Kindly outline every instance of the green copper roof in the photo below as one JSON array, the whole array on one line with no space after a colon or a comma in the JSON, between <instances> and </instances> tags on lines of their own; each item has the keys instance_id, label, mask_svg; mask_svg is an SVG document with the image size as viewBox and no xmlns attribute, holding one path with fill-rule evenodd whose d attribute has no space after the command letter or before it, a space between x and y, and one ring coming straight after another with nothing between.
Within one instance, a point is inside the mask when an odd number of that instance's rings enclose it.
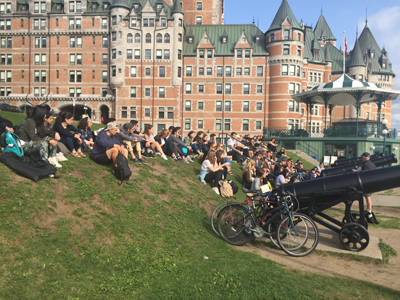
<instances>
[{"instance_id":1,"label":"green copper roof","mask_svg":"<svg viewBox=\"0 0 400 300\"><path fill-rule=\"evenodd\" d=\"M288 17L288 19L294 28L302 30L302 28L296 19L287 1L288 0L283 0L273 21L270 27L267 32L272 30L281 29L283 21Z\"/></svg>"},{"instance_id":2,"label":"green copper roof","mask_svg":"<svg viewBox=\"0 0 400 300\"><path fill-rule=\"evenodd\" d=\"M185 29L187 32L191 32L194 39L192 44L188 44L187 39L184 40L183 47L184 54L195 54L197 50L197 46L204 34L206 30L211 41L215 48L215 54L234 54L234 48L244 31L253 49L253 54L261 54L265 55L268 53L265 48L265 35L254 25L247 24L245 25L187 25ZM225 44L222 43L222 37L225 33L228 38L228 42ZM259 43L255 43L255 36L260 35L260 39Z\"/></svg>"},{"instance_id":3,"label":"green copper roof","mask_svg":"<svg viewBox=\"0 0 400 300\"><path fill-rule=\"evenodd\" d=\"M180 13L183 14L182 6L180 0L176 0L173 5L172 10L172 14L176 13Z\"/></svg>"},{"instance_id":4,"label":"green copper roof","mask_svg":"<svg viewBox=\"0 0 400 300\"><path fill-rule=\"evenodd\" d=\"M110 8L117 7L122 7L126 8L130 10L132 7L132 1L130 0L110 0Z\"/></svg>"},{"instance_id":5,"label":"green copper roof","mask_svg":"<svg viewBox=\"0 0 400 300\"><path fill-rule=\"evenodd\" d=\"M355 67L360 66L365 67L364 59L359 45L358 39L356 39L356 42L350 56L350 59L348 67Z\"/></svg>"},{"instance_id":6,"label":"green copper roof","mask_svg":"<svg viewBox=\"0 0 400 300\"><path fill-rule=\"evenodd\" d=\"M364 56L365 53L371 54L371 51L375 51L375 58L369 58L369 63L371 63L372 73L376 74L377 73L395 75L391 66L391 63L389 59L387 61L387 68L383 70L381 64L380 59L382 55L382 52L378 44L372 34L368 26L366 25L363 30L358 40L361 52Z\"/></svg>"},{"instance_id":7,"label":"green copper roof","mask_svg":"<svg viewBox=\"0 0 400 300\"><path fill-rule=\"evenodd\" d=\"M343 52L337 48L329 42L327 42L324 48L325 48L325 52L329 52L329 55L331 59L332 65L332 73L338 73L343 72ZM349 56L346 56L345 60L346 66L348 65L350 58Z\"/></svg>"},{"instance_id":8,"label":"green copper roof","mask_svg":"<svg viewBox=\"0 0 400 300\"><path fill-rule=\"evenodd\" d=\"M329 50L327 49L330 48L325 45L324 49L323 47L325 59L326 62L332 62L332 61ZM329 41L328 43L331 45L332 45Z\"/></svg>"},{"instance_id":9,"label":"green copper roof","mask_svg":"<svg viewBox=\"0 0 400 300\"><path fill-rule=\"evenodd\" d=\"M306 26L305 36L304 57L305 58L307 58L309 62L321 63L325 63L325 59L324 52L321 47L314 35L314 34L311 28L307 27ZM315 61L313 54L313 50L319 50L319 59Z\"/></svg>"},{"instance_id":10,"label":"green copper roof","mask_svg":"<svg viewBox=\"0 0 400 300\"><path fill-rule=\"evenodd\" d=\"M336 39L333 34L322 13L321 13L320 17L314 30L315 37L318 39L320 39L325 36L326 40L332 40L336 41Z\"/></svg>"}]
</instances>

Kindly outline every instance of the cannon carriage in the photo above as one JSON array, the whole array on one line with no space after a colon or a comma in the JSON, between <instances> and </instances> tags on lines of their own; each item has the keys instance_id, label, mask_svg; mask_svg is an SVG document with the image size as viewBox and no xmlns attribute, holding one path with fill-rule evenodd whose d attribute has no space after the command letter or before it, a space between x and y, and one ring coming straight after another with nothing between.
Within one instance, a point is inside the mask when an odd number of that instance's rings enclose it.
<instances>
[{"instance_id":1,"label":"cannon carriage","mask_svg":"<svg viewBox=\"0 0 400 300\"><path fill-rule=\"evenodd\" d=\"M389 167L376 169L326 177L322 177L312 180L283 185L277 189L277 193L283 196L287 194L293 194L297 199L299 203L299 212L308 215L316 222L326 227L339 234L339 239L344 248L351 251L361 251L367 247L369 243L368 224L365 216L364 207L363 194L375 193L400 186L400 166ZM345 213L342 222L325 213L324 211L340 203L345 204ZM358 201L359 213L352 212L352 206L355 201Z\"/></svg>"}]
</instances>

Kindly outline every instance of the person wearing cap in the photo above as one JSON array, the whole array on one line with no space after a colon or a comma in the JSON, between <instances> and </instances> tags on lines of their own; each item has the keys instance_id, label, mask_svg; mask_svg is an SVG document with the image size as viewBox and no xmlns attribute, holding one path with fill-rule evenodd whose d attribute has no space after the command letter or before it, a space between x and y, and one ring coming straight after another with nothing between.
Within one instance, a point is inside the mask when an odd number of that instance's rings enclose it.
<instances>
[{"instance_id":1,"label":"person wearing cap","mask_svg":"<svg viewBox=\"0 0 400 300\"><path fill-rule=\"evenodd\" d=\"M109 122L104 130L99 133L95 141L92 152L92 157L95 162L99 164L106 164L112 162L115 164L118 153L122 153L128 159L128 151L130 148L129 146L119 141L116 136L119 130L118 126L113 122Z\"/></svg>"},{"instance_id":2,"label":"person wearing cap","mask_svg":"<svg viewBox=\"0 0 400 300\"><path fill-rule=\"evenodd\" d=\"M131 155L131 160L136 163L139 164L147 164L147 163L141 156L141 147L140 143L143 139L143 137L138 135L134 133L137 127L137 123L135 124L136 126L135 126L131 123L126 123L120 128L118 134L117 132L116 137L120 142L125 144L129 146L129 152ZM133 150L135 148L137 152L138 158L135 157Z\"/></svg>"},{"instance_id":3,"label":"person wearing cap","mask_svg":"<svg viewBox=\"0 0 400 300\"><path fill-rule=\"evenodd\" d=\"M372 211L372 205L371 194L364 194L367 206L366 209L366 217L368 222L370 223L379 224L379 223L376 219L374 214ZM363 167L362 165L361 171L368 170L376 169L376 165L370 161L370 155L368 152L364 152L362 155Z\"/></svg>"}]
</instances>

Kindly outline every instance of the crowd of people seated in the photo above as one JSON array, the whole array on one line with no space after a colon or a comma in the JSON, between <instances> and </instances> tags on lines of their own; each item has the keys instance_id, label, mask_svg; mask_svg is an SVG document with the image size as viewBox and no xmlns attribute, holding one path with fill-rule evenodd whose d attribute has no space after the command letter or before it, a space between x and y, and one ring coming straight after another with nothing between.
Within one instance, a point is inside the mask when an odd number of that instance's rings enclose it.
<instances>
[{"instance_id":1,"label":"crowd of people seated","mask_svg":"<svg viewBox=\"0 0 400 300\"><path fill-rule=\"evenodd\" d=\"M212 183L214 192L219 193L218 186L218 181L232 175L232 162L239 162L244 165L242 176L243 187L249 190L259 190L261 186L270 183L275 187L290 182L318 177L323 169L323 163L307 172L300 160L294 162L287 154L283 147L277 151L277 142L272 138L267 144L260 135L252 137L246 135L242 137L232 132L226 142L226 147L221 143L217 143L215 134L208 135L202 131L191 131L183 137L181 128L172 126L156 134L152 125L147 124L142 132L138 131L138 121L133 120L119 126L114 119L110 119L106 127L94 132L91 130L92 122L89 116L84 115L80 121L77 127L73 126L73 115L68 112L63 112L54 120L52 113L45 107L39 105L27 111L27 118L22 121L18 130L18 135L23 144L23 149L26 154L38 153L42 159L59 168L62 162L67 160L61 149L66 148L72 156L78 158L87 157L91 149L91 157L97 164L105 164L114 162L119 152L136 164L148 164L143 158L153 158L158 155L165 160L181 161L187 163L192 163L194 158L199 157L202 163L198 178L204 183ZM0 132L9 131L14 132L14 126L10 121L0 118Z\"/></svg>"}]
</instances>

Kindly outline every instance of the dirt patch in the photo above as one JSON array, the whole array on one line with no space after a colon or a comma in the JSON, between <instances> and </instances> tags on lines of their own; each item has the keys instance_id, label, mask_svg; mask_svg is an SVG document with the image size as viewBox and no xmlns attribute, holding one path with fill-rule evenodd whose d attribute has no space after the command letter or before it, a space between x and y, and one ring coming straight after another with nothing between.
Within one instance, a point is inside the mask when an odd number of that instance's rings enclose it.
<instances>
[{"instance_id":1,"label":"dirt patch","mask_svg":"<svg viewBox=\"0 0 400 300\"><path fill-rule=\"evenodd\" d=\"M305 257L299 258L289 256L279 249L271 248L258 243L254 243L239 247L235 247L236 249L257 254L264 258L270 259L286 266L287 270L297 270L315 273L327 276L333 276L361 280L380 285L396 290L400 290L400 286L398 282L400 276L400 230L392 229L370 228L369 231L370 236L376 236L380 238L387 244L394 248L399 254L397 257L391 257L389 265L379 264L374 262L356 261L350 258L341 257L327 253L313 253Z\"/></svg>"}]
</instances>

